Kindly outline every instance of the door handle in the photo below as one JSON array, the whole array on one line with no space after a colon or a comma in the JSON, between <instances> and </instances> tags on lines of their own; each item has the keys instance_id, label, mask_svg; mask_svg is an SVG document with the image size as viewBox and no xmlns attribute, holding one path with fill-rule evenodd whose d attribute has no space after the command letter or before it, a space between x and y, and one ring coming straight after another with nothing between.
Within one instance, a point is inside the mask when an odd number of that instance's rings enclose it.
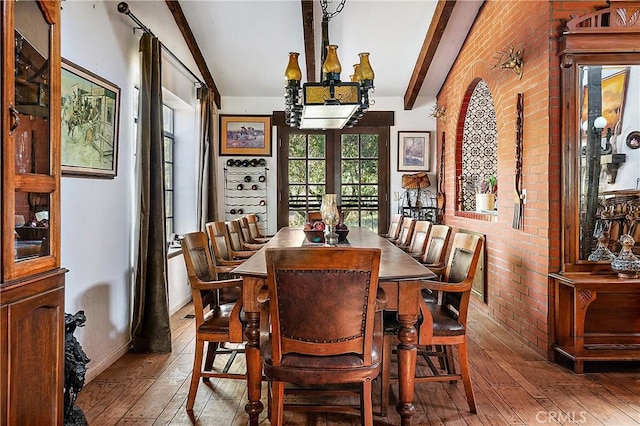
<instances>
[{"instance_id":1,"label":"door handle","mask_svg":"<svg viewBox=\"0 0 640 426\"><path fill-rule=\"evenodd\" d=\"M12 120L13 120L10 126L10 132L14 131L18 126L19 124L19 114L18 112L13 105L9 104L9 110Z\"/></svg>"}]
</instances>

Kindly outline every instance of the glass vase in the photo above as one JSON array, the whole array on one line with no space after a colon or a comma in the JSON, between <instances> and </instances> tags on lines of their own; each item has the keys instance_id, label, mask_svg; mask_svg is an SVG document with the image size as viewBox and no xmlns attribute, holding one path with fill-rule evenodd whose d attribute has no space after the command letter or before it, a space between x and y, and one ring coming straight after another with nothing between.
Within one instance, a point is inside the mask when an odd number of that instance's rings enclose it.
<instances>
[{"instance_id":1,"label":"glass vase","mask_svg":"<svg viewBox=\"0 0 640 426\"><path fill-rule=\"evenodd\" d=\"M324 194L323 197L321 207L320 209L323 221L325 224L325 243L330 246L336 246L338 241L338 235L336 231L336 226L339 221L339 213L337 207L336 194Z\"/></svg>"}]
</instances>

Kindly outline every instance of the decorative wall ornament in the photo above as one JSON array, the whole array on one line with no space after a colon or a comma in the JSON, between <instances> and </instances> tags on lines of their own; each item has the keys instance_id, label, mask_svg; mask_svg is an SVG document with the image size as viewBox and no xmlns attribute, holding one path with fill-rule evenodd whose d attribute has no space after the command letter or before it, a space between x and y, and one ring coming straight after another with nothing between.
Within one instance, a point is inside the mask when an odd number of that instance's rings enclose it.
<instances>
[{"instance_id":1,"label":"decorative wall ornament","mask_svg":"<svg viewBox=\"0 0 640 426\"><path fill-rule=\"evenodd\" d=\"M508 51L500 50L494 57L497 61L495 65L491 68L493 69L499 66L502 69L509 69L513 70L516 75L521 79L523 74L523 68L524 64L523 59L523 49L515 51L514 47L510 46Z\"/></svg>"},{"instance_id":2,"label":"decorative wall ornament","mask_svg":"<svg viewBox=\"0 0 640 426\"><path fill-rule=\"evenodd\" d=\"M514 197L514 213L512 227L515 229L521 229L523 224L523 218L524 196L522 185L523 137L523 119L524 115L523 106L523 93L517 93L516 110L516 121L515 128L516 138L515 143L516 147L515 158L515 174Z\"/></svg>"},{"instance_id":3,"label":"decorative wall ornament","mask_svg":"<svg viewBox=\"0 0 640 426\"><path fill-rule=\"evenodd\" d=\"M432 111L429 115L444 122L446 122L446 112L445 107L437 104L435 104Z\"/></svg>"}]
</instances>

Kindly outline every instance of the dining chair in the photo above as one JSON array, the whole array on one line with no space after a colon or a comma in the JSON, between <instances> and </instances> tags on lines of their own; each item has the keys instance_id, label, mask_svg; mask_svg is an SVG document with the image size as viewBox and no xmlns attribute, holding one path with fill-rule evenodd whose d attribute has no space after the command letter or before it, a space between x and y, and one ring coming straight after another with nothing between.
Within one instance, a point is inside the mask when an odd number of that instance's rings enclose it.
<instances>
[{"instance_id":1,"label":"dining chair","mask_svg":"<svg viewBox=\"0 0 640 426\"><path fill-rule=\"evenodd\" d=\"M217 221L215 222L208 222L205 226L213 251L215 264L219 268L224 268L231 272L236 267L240 265L246 259L234 259L231 253L230 244L228 240L226 224L224 221Z\"/></svg>"},{"instance_id":2,"label":"dining chair","mask_svg":"<svg viewBox=\"0 0 640 426\"><path fill-rule=\"evenodd\" d=\"M269 383L269 412L271 425L282 425L284 409L318 411L359 410L363 425L373 425L372 398L372 381L378 376L380 368L380 353L374 341L374 329L381 250L377 249L346 247L316 247L312 248L267 248L265 252L272 332L263 350L263 371ZM284 403L285 383L307 386L318 386L360 384L360 406L319 406Z\"/></svg>"},{"instance_id":3,"label":"dining chair","mask_svg":"<svg viewBox=\"0 0 640 426\"><path fill-rule=\"evenodd\" d=\"M476 414L476 408L470 373L467 345L467 318L471 291L478 262L483 246L482 240L478 235L455 233L445 270L441 281L423 280L420 285L424 289L441 292L440 300L431 303L420 297L420 311L421 317L418 328L418 347L430 370L432 375L414 377L416 382L451 381L462 380L465 393L470 411ZM388 404L390 377L389 366L385 360L382 376L383 412ZM394 334L386 331L395 328L396 336L400 323L385 324L385 340L383 357L390 353L393 344ZM434 354L447 360L446 365L439 368L428 358L435 353L425 347L441 347L445 349ZM453 347L457 348L460 373L457 373L453 361Z\"/></svg>"},{"instance_id":4,"label":"dining chair","mask_svg":"<svg viewBox=\"0 0 640 426\"><path fill-rule=\"evenodd\" d=\"M398 237L400 229L400 225L403 219L403 215L398 213L393 215L388 229L387 233L381 235L386 239L395 241Z\"/></svg>"},{"instance_id":5,"label":"dining chair","mask_svg":"<svg viewBox=\"0 0 640 426\"><path fill-rule=\"evenodd\" d=\"M243 243L245 247L252 250L256 250L260 248L265 245L266 245L267 241L259 241L254 238L251 232L249 225L248 219L244 216L237 219L240 226L242 233Z\"/></svg>"},{"instance_id":6,"label":"dining chair","mask_svg":"<svg viewBox=\"0 0 640 426\"><path fill-rule=\"evenodd\" d=\"M188 281L192 291L195 321L195 348L194 361L186 408L189 412L193 410L196 395L200 378L206 381L213 377L246 380L246 373L229 373L228 366L217 372L213 365L217 354L226 353L232 355L226 366L231 365L236 354L245 352L241 349L226 349L225 343L241 343L245 341L244 330L244 325L240 317L242 305L242 279L215 280L216 273L209 249L209 245L206 234L201 231L185 234L181 243L188 276ZM207 355L203 367L204 343L208 344Z\"/></svg>"},{"instance_id":7,"label":"dining chair","mask_svg":"<svg viewBox=\"0 0 640 426\"><path fill-rule=\"evenodd\" d=\"M254 240L261 242L268 242L272 237L264 235L260 232L259 221L258 217L255 213L250 213L245 216L248 222L250 231L252 236Z\"/></svg>"},{"instance_id":8,"label":"dining chair","mask_svg":"<svg viewBox=\"0 0 640 426\"><path fill-rule=\"evenodd\" d=\"M421 259L424 255L432 225L431 221L416 221L415 224L410 243L406 246L398 246L416 259Z\"/></svg>"},{"instance_id":9,"label":"dining chair","mask_svg":"<svg viewBox=\"0 0 640 426\"><path fill-rule=\"evenodd\" d=\"M414 218L408 217L404 217L401 224L399 233L398 238L393 242L398 246L408 246L411 240L416 221Z\"/></svg>"},{"instance_id":10,"label":"dining chair","mask_svg":"<svg viewBox=\"0 0 640 426\"><path fill-rule=\"evenodd\" d=\"M249 249L244 243L240 226L237 220L226 221L226 233L229 251L233 259L246 259L252 256L260 248Z\"/></svg>"},{"instance_id":11,"label":"dining chair","mask_svg":"<svg viewBox=\"0 0 640 426\"><path fill-rule=\"evenodd\" d=\"M451 233L451 227L443 224L436 225L432 225L424 254L420 261L422 263L438 275L440 275L444 272L446 255Z\"/></svg>"}]
</instances>

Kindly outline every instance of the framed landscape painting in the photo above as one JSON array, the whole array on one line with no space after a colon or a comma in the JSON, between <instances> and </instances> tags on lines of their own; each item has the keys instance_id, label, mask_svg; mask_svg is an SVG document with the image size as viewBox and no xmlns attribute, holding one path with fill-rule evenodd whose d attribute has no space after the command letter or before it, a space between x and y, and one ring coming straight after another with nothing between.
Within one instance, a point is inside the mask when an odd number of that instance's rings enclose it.
<instances>
[{"instance_id":1,"label":"framed landscape painting","mask_svg":"<svg viewBox=\"0 0 640 426\"><path fill-rule=\"evenodd\" d=\"M234 155L259 156L271 156L271 116L220 115L220 146L219 155L224 156Z\"/></svg>"},{"instance_id":2,"label":"framed landscape painting","mask_svg":"<svg viewBox=\"0 0 640 426\"><path fill-rule=\"evenodd\" d=\"M430 142L431 132L427 131L398 131L398 171L430 171Z\"/></svg>"},{"instance_id":3,"label":"framed landscape painting","mask_svg":"<svg viewBox=\"0 0 640 426\"><path fill-rule=\"evenodd\" d=\"M107 80L69 61L62 59L61 82L62 105L61 110L61 141L62 147L61 162L63 175L74 175L103 178L114 178L117 173L118 139L119 119L120 88Z\"/></svg>"}]
</instances>

